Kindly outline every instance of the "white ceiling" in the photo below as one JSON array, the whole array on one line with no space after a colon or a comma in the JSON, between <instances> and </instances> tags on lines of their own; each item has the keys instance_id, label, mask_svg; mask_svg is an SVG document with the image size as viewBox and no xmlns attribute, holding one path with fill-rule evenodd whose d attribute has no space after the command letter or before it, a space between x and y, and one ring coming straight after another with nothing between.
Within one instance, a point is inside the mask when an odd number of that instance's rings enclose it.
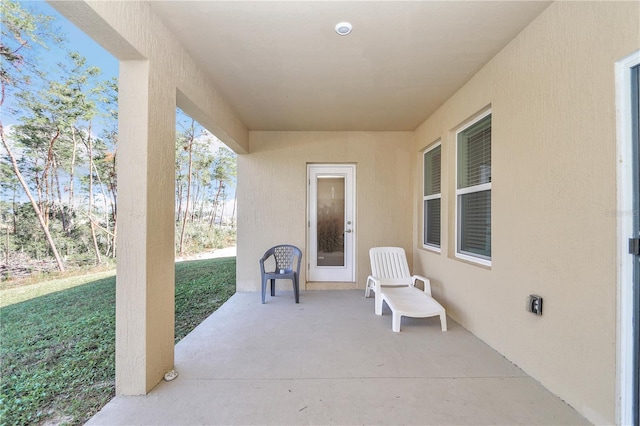
<instances>
[{"instance_id":1,"label":"white ceiling","mask_svg":"<svg viewBox=\"0 0 640 426\"><path fill-rule=\"evenodd\" d=\"M210 75L213 82L235 109L249 130L414 130L550 4L546 1L219 1L151 1L149 5L173 32L194 58ZM341 20L353 23L353 32L348 36L338 36L333 29Z\"/></svg>"}]
</instances>

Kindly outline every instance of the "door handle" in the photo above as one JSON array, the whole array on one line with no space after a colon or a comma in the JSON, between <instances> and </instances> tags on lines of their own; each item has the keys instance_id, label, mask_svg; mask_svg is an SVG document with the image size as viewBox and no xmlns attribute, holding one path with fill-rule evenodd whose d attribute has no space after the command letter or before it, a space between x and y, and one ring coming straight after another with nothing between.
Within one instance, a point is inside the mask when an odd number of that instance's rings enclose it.
<instances>
[{"instance_id":1,"label":"door handle","mask_svg":"<svg viewBox=\"0 0 640 426\"><path fill-rule=\"evenodd\" d=\"M350 229L348 229L343 232L347 233L352 233L352 230Z\"/></svg>"}]
</instances>

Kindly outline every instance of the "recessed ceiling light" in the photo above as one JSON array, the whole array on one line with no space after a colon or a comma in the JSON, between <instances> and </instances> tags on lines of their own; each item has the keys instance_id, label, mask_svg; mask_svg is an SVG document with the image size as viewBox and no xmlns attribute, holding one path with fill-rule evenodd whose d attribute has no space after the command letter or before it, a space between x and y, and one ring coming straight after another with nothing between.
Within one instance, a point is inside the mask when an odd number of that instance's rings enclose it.
<instances>
[{"instance_id":1,"label":"recessed ceiling light","mask_svg":"<svg viewBox=\"0 0 640 426\"><path fill-rule=\"evenodd\" d=\"M352 29L352 27L351 23L347 22L340 22L342 23L338 23L335 27L335 30L338 35L345 36L351 33Z\"/></svg>"}]
</instances>

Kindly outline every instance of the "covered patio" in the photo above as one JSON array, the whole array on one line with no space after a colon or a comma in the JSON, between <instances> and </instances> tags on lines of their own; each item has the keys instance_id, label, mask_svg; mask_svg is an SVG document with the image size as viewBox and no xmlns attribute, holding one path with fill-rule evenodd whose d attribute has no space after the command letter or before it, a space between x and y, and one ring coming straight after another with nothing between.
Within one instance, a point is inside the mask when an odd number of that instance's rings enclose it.
<instances>
[{"instance_id":1,"label":"covered patio","mask_svg":"<svg viewBox=\"0 0 640 426\"><path fill-rule=\"evenodd\" d=\"M628 244L637 214L637 156L631 136L634 121L632 75L640 75L640 2L348 1L48 1L120 60L118 152L118 253L116 301L116 400L94 419L94 423L435 423L566 424L587 421L597 424L638 424L638 319L640 276ZM177 105L238 154L237 296L174 349L175 115ZM431 278L435 296L452 320L450 332L442 334L434 320L422 320L395 336L390 329L390 317L375 318L372 301L361 298L369 269L369 248L381 246L404 247L412 272ZM311 167L348 167L349 213L344 213L348 277L314 278L313 207ZM297 307L288 297L260 306L258 260L269 247L285 243L303 248L305 265L300 273L304 302ZM544 315L531 315L524 303L533 294L544 297ZM346 20L353 23L352 35L339 35L334 27ZM162 383L163 374L175 367L181 372L176 382ZM474 134L483 156L467 155ZM479 178L465 184L463 169Z\"/></svg>"},{"instance_id":2,"label":"covered patio","mask_svg":"<svg viewBox=\"0 0 640 426\"><path fill-rule=\"evenodd\" d=\"M261 306L259 292L241 292L236 294L175 347L175 366L180 374L174 381L161 383L145 396L118 396L90 420L89 425L144 424L411 424L537 424L590 424L581 415L497 352L450 319L449 331L442 333L437 318L416 319L404 318L401 333L392 333L390 312L386 308L382 317L373 315L373 298L365 299L359 290L344 291L307 291L302 293L300 304L294 304L292 292L280 292Z\"/></svg>"}]
</instances>

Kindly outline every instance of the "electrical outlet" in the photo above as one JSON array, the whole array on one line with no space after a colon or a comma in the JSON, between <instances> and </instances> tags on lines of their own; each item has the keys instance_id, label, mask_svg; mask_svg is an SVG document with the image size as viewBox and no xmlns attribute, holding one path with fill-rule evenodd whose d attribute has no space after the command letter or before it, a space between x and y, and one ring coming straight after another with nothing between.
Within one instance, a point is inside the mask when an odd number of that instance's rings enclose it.
<instances>
[{"instance_id":1,"label":"electrical outlet","mask_svg":"<svg viewBox=\"0 0 640 426\"><path fill-rule=\"evenodd\" d=\"M543 315L542 314L543 299L541 296L532 294L528 297L527 304L527 311L539 316Z\"/></svg>"}]
</instances>

